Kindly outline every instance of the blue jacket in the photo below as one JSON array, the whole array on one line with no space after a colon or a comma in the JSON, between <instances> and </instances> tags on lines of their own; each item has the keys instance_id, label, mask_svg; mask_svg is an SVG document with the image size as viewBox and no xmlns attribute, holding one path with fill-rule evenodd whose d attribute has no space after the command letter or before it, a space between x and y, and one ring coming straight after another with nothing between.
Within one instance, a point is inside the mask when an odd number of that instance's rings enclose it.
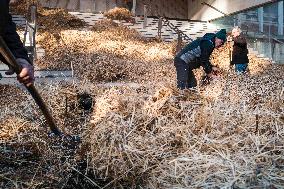
<instances>
[{"instance_id":1,"label":"blue jacket","mask_svg":"<svg viewBox=\"0 0 284 189\"><path fill-rule=\"evenodd\" d=\"M9 13L9 0L0 0L0 34L3 38L9 48L15 57L16 58L23 58L30 62L29 57L28 59L28 54L21 41L19 36L16 31L16 27L15 23L12 22L12 18L10 14ZM6 62L2 55L0 55L0 60L6 63Z\"/></svg>"},{"instance_id":2,"label":"blue jacket","mask_svg":"<svg viewBox=\"0 0 284 189\"><path fill-rule=\"evenodd\" d=\"M178 58L189 64L190 68L192 69L199 68L201 65L207 74L212 72L212 66L209 60L212 53L215 47L215 45L214 40L216 36L214 33L206 33L201 39L197 39L190 43L181 50L176 56L176 58Z\"/></svg>"}]
</instances>

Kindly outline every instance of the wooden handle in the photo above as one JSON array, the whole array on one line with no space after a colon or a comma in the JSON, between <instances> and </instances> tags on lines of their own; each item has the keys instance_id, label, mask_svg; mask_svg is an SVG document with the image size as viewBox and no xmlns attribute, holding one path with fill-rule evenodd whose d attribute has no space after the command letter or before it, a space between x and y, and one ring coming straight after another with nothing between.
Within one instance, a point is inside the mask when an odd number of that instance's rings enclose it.
<instances>
[{"instance_id":1,"label":"wooden handle","mask_svg":"<svg viewBox=\"0 0 284 189\"><path fill-rule=\"evenodd\" d=\"M46 105L40 95L36 89L33 84L28 87L26 86L27 89L37 104L41 110L52 132L56 135L61 136L62 134L56 125L54 120ZM7 62L8 65L13 68L17 75L20 74L21 70L22 70L22 66L17 63L16 60L16 59L10 50L1 36L0 37L0 52Z\"/></svg>"}]
</instances>

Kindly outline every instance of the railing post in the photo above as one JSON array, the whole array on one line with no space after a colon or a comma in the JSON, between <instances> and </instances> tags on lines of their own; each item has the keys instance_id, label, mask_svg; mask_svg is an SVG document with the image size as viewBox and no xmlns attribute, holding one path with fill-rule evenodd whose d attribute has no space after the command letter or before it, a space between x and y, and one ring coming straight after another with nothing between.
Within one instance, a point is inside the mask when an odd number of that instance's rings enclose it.
<instances>
[{"instance_id":1,"label":"railing post","mask_svg":"<svg viewBox=\"0 0 284 189\"><path fill-rule=\"evenodd\" d=\"M182 36L180 31L178 31L178 40L177 47L177 51L178 53L181 49L182 43Z\"/></svg>"},{"instance_id":2,"label":"railing post","mask_svg":"<svg viewBox=\"0 0 284 189\"><path fill-rule=\"evenodd\" d=\"M34 4L32 4L28 6L28 12L26 18L27 18L26 23L25 31L24 36L24 42L23 40L24 45L27 49L29 53L29 57L31 60L32 61L36 59L37 58L36 49L36 42L37 18L37 6ZM27 43L27 38L28 36L29 43Z\"/></svg>"},{"instance_id":3,"label":"railing post","mask_svg":"<svg viewBox=\"0 0 284 189\"><path fill-rule=\"evenodd\" d=\"M144 17L143 28L145 29L147 26L147 18L148 14L147 16L148 12L147 14L147 7L148 9L147 5L144 5Z\"/></svg>"},{"instance_id":4,"label":"railing post","mask_svg":"<svg viewBox=\"0 0 284 189\"><path fill-rule=\"evenodd\" d=\"M162 19L164 18L160 17L159 16L158 27L158 38L161 39L162 27Z\"/></svg>"},{"instance_id":5,"label":"railing post","mask_svg":"<svg viewBox=\"0 0 284 189\"><path fill-rule=\"evenodd\" d=\"M96 1L94 0L93 3L93 13L97 12L96 11L96 7L97 9L96 5Z\"/></svg>"},{"instance_id":6,"label":"railing post","mask_svg":"<svg viewBox=\"0 0 284 189\"><path fill-rule=\"evenodd\" d=\"M283 16L284 18L283 11L283 1L279 1L278 4L278 35L283 35Z\"/></svg>"},{"instance_id":7,"label":"railing post","mask_svg":"<svg viewBox=\"0 0 284 189\"><path fill-rule=\"evenodd\" d=\"M136 14L137 0L133 0L132 14L135 16Z\"/></svg>"},{"instance_id":8,"label":"railing post","mask_svg":"<svg viewBox=\"0 0 284 189\"><path fill-rule=\"evenodd\" d=\"M272 57L272 49L271 36L271 29L272 21L268 23L269 25L269 52L271 59Z\"/></svg>"},{"instance_id":9,"label":"railing post","mask_svg":"<svg viewBox=\"0 0 284 189\"><path fill-rule=\"evenodd\" d=\"M258 8L258 17L259 27L259 31L262 32L264 31L263 25L264 23L263 24L264 20L263 11L263 7L259 7L261 8Z\"/></svg>"},{"instance_id":10,"label":"railing post","mask_svg":"<svg viewBox=\"0 0 284 189\"><path fill-rule=\"evenodd\" d=\"M30 6L31 14L31 23L30 23L32 27L29 27L29 30L30 42L33 49L32 52L33 50L33 57L36 61L37 58L36 53L36 41L35 37L36 39L37 21L37 17L36 19L37 11L37 7L36 5L32 5Z\"/></svg>"},{"instance_id":11,"label":"railing post","mask_svg":"<svg viewBox=\"0 0 284 189\"><path fill-rule=\"evenodd\" d=\"M236 27L238 24L238 18L237 20L236 16L233 16L234 27Z\"/></svg>"}]
</instances>

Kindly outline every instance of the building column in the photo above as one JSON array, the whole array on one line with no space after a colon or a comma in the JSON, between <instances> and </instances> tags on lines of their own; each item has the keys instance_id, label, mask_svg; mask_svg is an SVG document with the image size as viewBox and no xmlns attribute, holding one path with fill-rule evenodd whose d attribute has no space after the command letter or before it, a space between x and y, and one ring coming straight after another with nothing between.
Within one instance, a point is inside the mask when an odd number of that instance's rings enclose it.
<instances>
[{"instance_id":1,"label":"building column","mask_svg":"<svg viewBox=\"0 0 284 189\"><path fill-rule=\"evenodd\" d=\"M245 15L243 13L239 13L237 16L238 21L237 19L237 25L240 27L242 27L242 24L245 20Z\"/></svg>"},{"instance_id":2,"label":"building column","mask_svg":"<svg viewBox=\"0 0 284 189\"><path fill-rule=\"evenodd\" d=\"M279 1L278 4L278 35L283 35L283 1Z\"/></svg>"},{"instance_id":3,"label":"building column","mask_svg":"<svg viewBox=\"0 0 284 189\"><path fill-rule=\"evenodd\" d=\"M258 8L258 17L259 27L259 31L262 32L264 31L263 26L264 19L263 12L263 7L259 7L261 8Z\"/></svg>"},{"instance_id":4,"label":"building column","mask_svg":"<svg viewBox=\"0 0 284 189\"><path fill-rule=\"evenodd\" d=\"M132 14L136 15L136 12L137 0L133 0L133 3Z\"/></svg>"}]
</instances>

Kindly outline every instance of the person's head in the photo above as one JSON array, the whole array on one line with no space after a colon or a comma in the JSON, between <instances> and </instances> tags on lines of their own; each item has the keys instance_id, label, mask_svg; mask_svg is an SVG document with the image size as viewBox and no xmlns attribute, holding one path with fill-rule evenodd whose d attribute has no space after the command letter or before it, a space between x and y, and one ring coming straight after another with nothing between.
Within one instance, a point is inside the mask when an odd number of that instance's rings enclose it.
<instances>
[{"instance_id":1,"label":"person's head","mask_svg":"<svg viewBox=\"0 0 284 189\"><path fill-rule=\"evenodd\" d=\"M215 47L217 48L221 46L226 42L226 37L227 39L226 34L226 30L224 29L222 29L216 33L215 42Z\"/></svg>"},{"instance_id":2,"label":"person's head","mask_svg":"<svg viewBox=\"0 0 284 189\"><path fill-rule=\"evenodd\" d=\"M233 28L232 33L233 38L234 37L238 37L241 33L242 32L240 28L237 26Z\"/></svg>"}]
</instances>

